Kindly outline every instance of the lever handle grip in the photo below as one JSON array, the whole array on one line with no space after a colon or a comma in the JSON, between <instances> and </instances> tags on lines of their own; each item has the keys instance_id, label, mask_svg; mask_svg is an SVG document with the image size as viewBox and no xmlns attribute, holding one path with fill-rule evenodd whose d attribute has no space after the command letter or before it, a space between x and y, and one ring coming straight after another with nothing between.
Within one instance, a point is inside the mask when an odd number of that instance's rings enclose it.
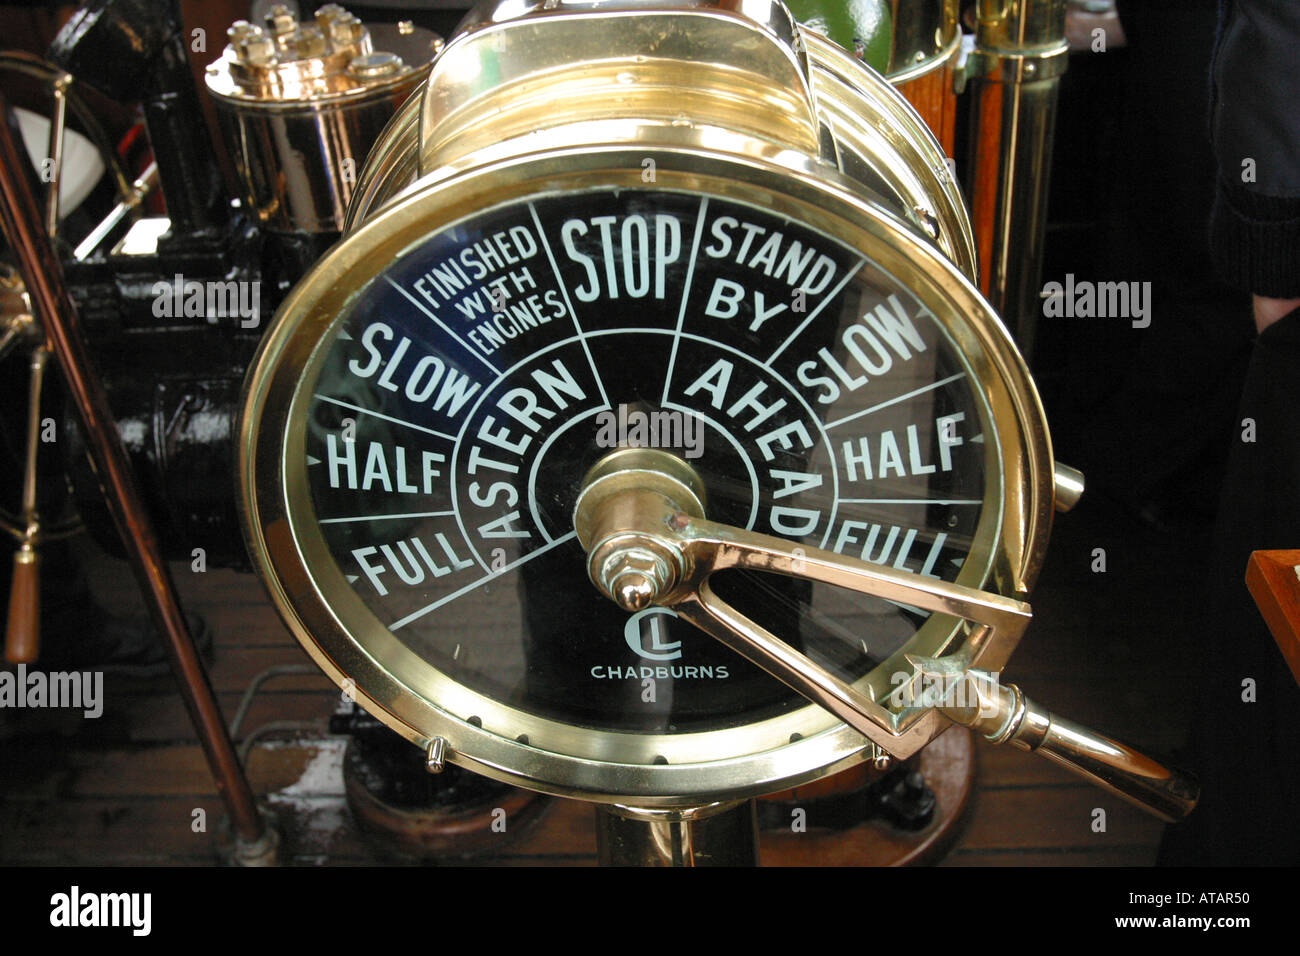
<instances>
[{"instance_id":1,"label":"lever handle grip","mask_svg":"<svg viewBox=\"0 0 1300 956\"><path fill-rule=\"evenodd\" d=\"M8 613L5 648L5 660L11 663L33 663L39 655L40 598L39 553L33 548L26 544L15 553Z\"/></svg>"},{"instance_id":2,"label":"lever handle grip","mask_svg":"<svg viewBox=\"0 0 1300 956\"><path fill-rule=\"evenodd\" d=\"M1196 805L1200 787L1194 777L1166 766L1124 744L1054 714L1032 701L1016 685L998 685L995 706L981 708L979 715L973 717L969 709L941 708L947 716L980 732L995 743L1009 743L1017 748L1038 754L1168 822L1176 822L1187 816Z\"/></svg>"}]
</instances>

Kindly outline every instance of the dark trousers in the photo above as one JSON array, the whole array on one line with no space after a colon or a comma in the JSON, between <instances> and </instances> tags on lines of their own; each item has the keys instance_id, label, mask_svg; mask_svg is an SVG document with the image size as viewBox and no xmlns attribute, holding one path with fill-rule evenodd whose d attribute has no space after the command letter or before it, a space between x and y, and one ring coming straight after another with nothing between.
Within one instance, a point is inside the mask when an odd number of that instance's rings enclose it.
<instances>
[{"instance_id":1,"label":"dark trousers","mask_svg":"<svg viewBox=\"0 0 1300 956\"><path fill-rule=\"evenodd\" d=\"M1166 865L1294 865L1300 863L1300 690L1243 582L1251 551L1300 548L1300 312L1298 308L1263 332L1253 349L1238 420L1254 420L1254 442L1241 440L1247 425L1240 426L1231 452L1216 529L1204 644L1206 651L1193 735L1193 763L1204 789L1201 804L1186 823L1168 828L1159 861ZM1254 702L1245 701L1247 679L1254 681Z\"/></svg>"}]
</instances>

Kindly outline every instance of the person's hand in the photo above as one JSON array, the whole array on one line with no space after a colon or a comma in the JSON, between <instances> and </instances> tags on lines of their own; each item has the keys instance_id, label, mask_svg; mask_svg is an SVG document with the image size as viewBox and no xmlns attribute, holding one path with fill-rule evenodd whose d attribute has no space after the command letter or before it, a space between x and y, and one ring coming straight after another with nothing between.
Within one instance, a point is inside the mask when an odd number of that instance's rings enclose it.
<instances>
[{"instance_id":1,"label":"person's hand","mask_svg":"<svg viewBox=\"0 0 1300 956\"><path fill-rule=\"evenodd\" d=\"M1257 331L1261 333L1272 324L1295 309L1300 308L1300 298L1290 299L1276 299L1253 295L1253 313Z\"/></svg>"}]
</instances>

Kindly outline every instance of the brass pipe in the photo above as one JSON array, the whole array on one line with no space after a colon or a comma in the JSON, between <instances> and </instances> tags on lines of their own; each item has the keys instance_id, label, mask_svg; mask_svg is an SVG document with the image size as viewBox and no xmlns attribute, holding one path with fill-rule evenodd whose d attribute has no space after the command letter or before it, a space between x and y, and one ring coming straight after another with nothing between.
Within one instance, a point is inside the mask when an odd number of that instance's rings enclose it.
<instances>
[{"instance_id":1,"label":"brass pipe","mask_svg":"<svg viewBox=\"0 0 1300 956\"><path fill-rule=\"evenodd\" d=\"M972 88L969 174L972 194L972 219L980 255L981 289L1012 332L1024 356L1032 356L1037 320L1050 169L1060 78L1069 62L1065 33L1066 0L978 0L976 42L966 73Z\"/></svg>"},{"instance_id":2,"label":"brass pipe","mask_svg":"<svg viewBox=\"0 0 1300 956\"><path fill-rule=\"evenodd\" d=\"M45 345L41 345L33 350L30 362L29 401L21 508L22 519L28 529L27 536L29 540L35 537L34 528L38 521L36 501L37 464L39 445L40 417L40 402L49 352Z\"/></svg>"},{"instance_id":3,"label":"brass pipe","mask_svg":"<svg viewBox=\"0 0 1300 956\"><path fill-rule=\"evenodd\" d=\"M48 191L46 198L46 234L51 237L57 236L60 214L60 192L62 181L62 170L68 99L68 89L74 80L70 75L64 74L56 79L53 85L53 94L55 105L55 110L49 131L47 157L51 165Z\"/></svg>"},{"instance_id":4,"label":"brass pipe","mask_svg":"<svg viewBox=\"0 0 1300 956\"><path fill-rule=\"evenodd\" d=\"M81 261L87 258L99 245L126 217L130 213L141 205L149 194L159 183L157 163L151 162L141 175L133 182L128 193L122 198L104 219L78 244L74 251L74 258Z\"/></svg>"},{"instance_id":5,"label":"brass pipe","mask_svg":"<svg viewBox=\"0 0 1300 956\"><path fill-rule=\"evenodd\" d=\"M598 858L601 866L648 866L671 867L726 866L757 866L759 862L756 802L752 799L736 803L717 804L684 810L660 810L598 804L595 809Z\"/></svg>"},{"instance_id":6,"label":"brass pipe","mask_svg":"<svg viewBox=\"0 0 1300 956\"><path fill-rule=\"evenodd\" d=\"M5 660L11 663L32 663L39 657L39 621L40 617L39 554L35 546L39 531L39 518L36 505L37 466L39 443L41 397L49 352L43 344L34 349L31 356L28 401L28 416L24 454L24 470L20 518L24 536L15 556L5 639Z\"/></svg>"},{"instance_id":7,"label":"brass pipe","mask_svg":"<svg viewBox=\"0 0 1300 956\"><path fill-rule=\"evenodd\" d=\"M27 158L19 153L8 125L0 122L0 214L9 244L15 250L31 302L62 372L70 396L84 428L89 449L115 523L157 629L162 634L182 696L239 840L247 845L263 840L267 827L257 809L252 791L238 760L205 669L191 637L154 530L141 498L101 382L92 372L92 364L79 333L75 307L64 281L60 262L43 228L41 215L20 173ZM5 97L0 93L0 115L8 109Z\"/></svg>"}]
</instances>

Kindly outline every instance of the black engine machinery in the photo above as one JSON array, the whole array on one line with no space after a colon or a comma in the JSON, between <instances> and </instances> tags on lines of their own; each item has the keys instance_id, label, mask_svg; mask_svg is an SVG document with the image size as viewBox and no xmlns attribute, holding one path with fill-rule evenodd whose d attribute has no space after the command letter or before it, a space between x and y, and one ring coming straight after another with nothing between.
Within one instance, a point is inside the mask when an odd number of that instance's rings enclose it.
<instances>
[{"instance_id":1,"label":"black engine machinery","mask_svg":"<svg viewBox=\"0 0 1300 956\"><path fill-rule=\"evenodd\" d=\"M241 21L230 27L225 54L206 70L207 85L218 105L223 139L240 181L239 201L232 204L191 73L187 49L192 40L172 4L136 0L88 3L58 35L48 57L81 82L126 103L140 98L167 216L140 218L102 237L95 249L64 258L66 277L100 366L111 404L169 558L190 560L199 548L209 566L248 567L233 494L234 448L244 377L265 327L286 293L340 233L350 197L368 151L395 110L420 82L443 42L437 33L409 22L370 27L334 3L321 6L313 18L301 22L284 6L271 7L264 26ZM121 547L73 415L67 415L66 463L78 513L98 541L116 553Z\"/></svg>"}]
</instances>

